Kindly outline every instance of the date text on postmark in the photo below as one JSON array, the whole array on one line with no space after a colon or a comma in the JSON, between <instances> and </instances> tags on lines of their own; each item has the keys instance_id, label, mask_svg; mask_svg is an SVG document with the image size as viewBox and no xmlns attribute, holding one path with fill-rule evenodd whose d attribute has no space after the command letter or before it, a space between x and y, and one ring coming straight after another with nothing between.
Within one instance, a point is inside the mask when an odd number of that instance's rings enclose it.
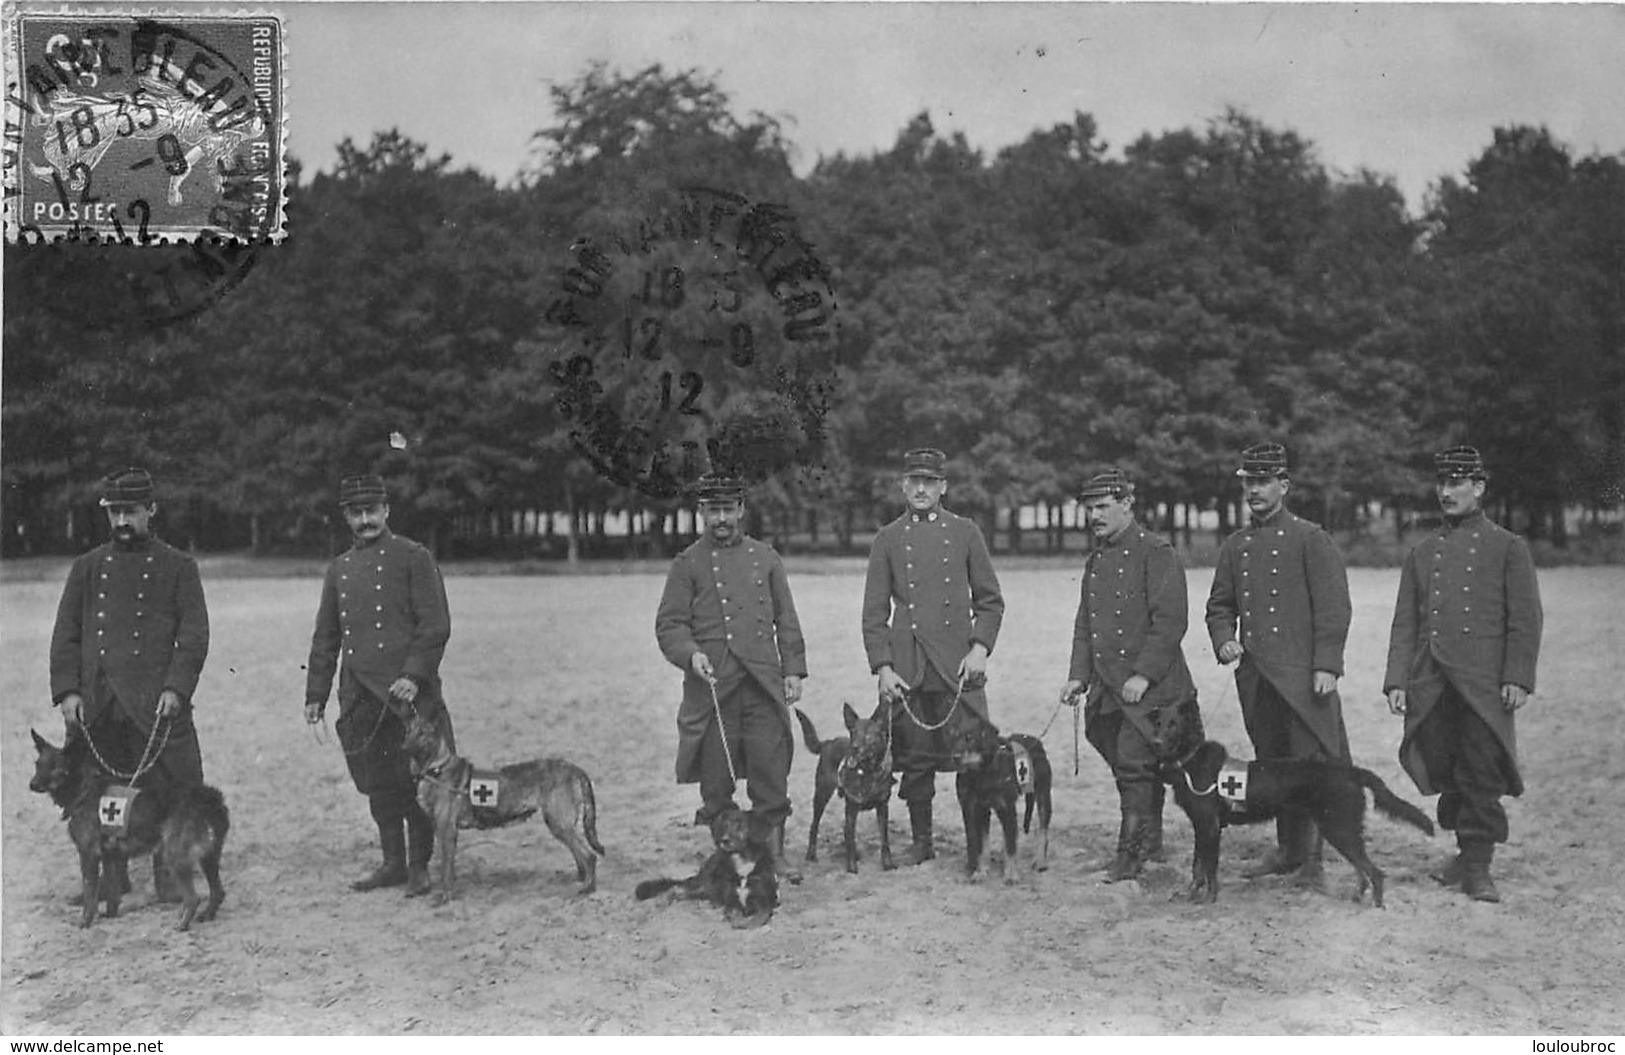
<instances>
[{"instance_id":1,"label":"date text on postmark","mask_svg":"<svg viewBox=\"0 0 1625 1055\"><path fill-rule=\"evenodd\" d=\"M658 500L678 497L704 472L720 472L756 483L790 472L820 468L826 440L825 417L838 384L839 325L829 274L788 208L714 188L690 186L647 204L634 229L577 237L544 319L557 335L549 367L558 410L569 424L571 444L604 478Z\"/></svg>"}]
</instances>

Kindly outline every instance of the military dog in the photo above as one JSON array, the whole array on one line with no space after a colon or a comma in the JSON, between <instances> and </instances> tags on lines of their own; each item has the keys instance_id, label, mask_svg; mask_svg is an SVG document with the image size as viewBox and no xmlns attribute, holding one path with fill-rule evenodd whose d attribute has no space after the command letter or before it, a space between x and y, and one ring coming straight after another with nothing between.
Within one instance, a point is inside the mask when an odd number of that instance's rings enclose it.
<instances>
[{"instance_id":1,"label":"military dog","mask_svg":"<svg viewBox=\"0 0 1625 1055\"><path fill-rule=\"evenodd\" d=\"M814 791L813 812L808 836L807 861L817 861L817 838L821 820L830 799L838 791L845 800L844 842L847 872L857 874L856 824L859 814L871 808L875 811L881 839L881 866L885 871L897 868L889 844L888 813L892 787L891 708L882 702L870 718L860 719L850 704L843 703L843 716L849 735L820 742L811 720L797 708L795 713L801 725L807 749L818 756Z\"/></svg>"},{"instance_id":2,"label":"military dog","mask_svg":"<svg viewBox=\"0 0 1625 1055\"><path fill-rule=\"evenodd\" d=\"M1035 854L1035 871L1047 870L1048 830L1052 814L1052 769L1040 739L1022 734L1000 736L997 727L966 707L956 710L951 726L951 750L957 772L955 784L964 822L967 844L966 877L973 877L979 868L991 830L991 815L998 814L1004 836L1004 872L1007 883L1018 880L1016 801L1025 797L1022 831L1029 833L1036 804L1043 848Z\"/></svg>"},{"instance_id":3,"label":"military dog","mask_svg":"<svg viewBox=\"0 0 1625 1055\"><path fill-rule=\"evenodd\" d=\"M104 828L101 814L102 798L113 783L90 756L89 743L71 732L61 749L31 730L37 754L30 790L48 795L62 810L70 836L79 853L82 882L81 927L89 927L97 915L99 901L105 901L107 917L117 917L122 896L130 891L126 859L158 851L163 869L181 893L182 905L176 928L185 932L194 921L214 920L225 895L218 868L230 821L222 794L211 786L142 789L131 801L121 832ZM196 891L194 877L201 870L210 891L206 904Z\"/></svg>"},{"instance_id":4,"label":"military dog","mask_svg":"<svg viewBox=\"0 0 1625 1055\"><path fill-rule=\"evenodd\" d=\"M497 791L490 804L477 804L471 796L476 774L475 765L453 752L435 725L414 715L408 722L404 745L417 781L418 803L433 821L440 852L438 887L430 902L441 906L453 896L458 832L463 829L499 827L525 820L540 810L550 832L569 849L576 865L580 896L595 891L597 855L605 853L596 833L596 802L590 778L581 768L556 756L504 766L496 771Z\"/></svg>"},{"instance_id":5,"label":"military dog","mask_svg":"<svg viewBox=\"0 0 1625 1055\"><path fill-rule=\"evenodd\" d=\"M1172 787L1175 799L1191 821L1195 834L1191 884L1186 892L1190 900L1212 902L1217 899L1220 832L1226 826L1273 819L1284 807L1310 814L1326 840L1351 863L1360 878L1354 901L1361 901L1369 885L1374 907L1383 907L1384 873L1366 856L1363 831L1367 788L1378 811L1433 835L1434 824L1420 809L1396 796L1378 776L1360 767L1318 759L1278 759L1231 763L1224 745L1203 738L1178 710L1171 708L1153 712L1159 777Z\"/></svg>"},{"instance_id":6,"label":"military dog","mask_svg":"<svg viewBox=\"0 0 1625 1055\"><path fill-rule=\"evenodd\" d=\"M733 808L720 813L710 822L714 848L696 874L685 879L659 878L642 881L635 887L634 894L638 900L646 900L668 891L675 891L675 898L702 900L722 908L726 919L737 929L761 926L769 921L778 903L778 883L770 851L755 814Z\"/></svg>"}]
</instances>

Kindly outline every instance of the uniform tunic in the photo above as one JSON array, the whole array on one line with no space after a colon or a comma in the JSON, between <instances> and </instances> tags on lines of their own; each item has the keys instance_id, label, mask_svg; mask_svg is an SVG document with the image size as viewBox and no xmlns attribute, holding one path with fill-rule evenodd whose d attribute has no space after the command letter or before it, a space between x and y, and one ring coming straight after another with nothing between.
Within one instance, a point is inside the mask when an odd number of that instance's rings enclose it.
<instances>
[{"instance_id":1,"label":"uniform tunic","mask_svg":"<svg viewBox=\"0 0 1625 1055\"><path fill-rule=\"evenodd\" d=\"M1398 688L1407 691L1407 707L1399 760L1424 795L1453 789L1442 785L1442 774L1432 774L1416 733L1450 686L1494 734L1503 751L1499 763L1511 794L1520 795L1524 787L1517 766L1514 714L1501 703L1501 685L1514 684L1533 692L1543 616L1534 566L1526 541L1485 518L1481 511L1444 525L1410 552L1403 566L1390 639L1384 690Z\"/></svg>"},{"instance_id":2,"label":"uniform tunic","mask_svg":"<svg viewBox=\"0 0 1625 1055\"><path fill-rule=\"evenodd\" d=\"M1134 522L1090 552L1085 565L1071 651L1069 678L1087 686L1089 715L1122 714L1148 742L1155 735L1149 717L1152 709L1173 706L1195 698L1197 691L1180 647L1188 624L1187 575L1170 543ZM1138 704L1126 704L1120 696L1122 686L1134 675L1144 676L1151 685Z\"/></svg>"},{"instance_id":3,"label":"uniform tunic","mask_svg":"<svg viewBox=\"0 0 1625 1055\"><path fill-rule=\"evenodd\" d=\"M684 672L683 696L678 715L679 739L675 773L679 784L700 782L701 745L715 724L715 707L709 685L691 669L693 653L703 650L712 665L719 699L726 703L747 681L760 692L745 693L756 698L765 692L787 744L792 734L783 681L786 676L807 676L805 644L783 563L772 547L743 535L735 544L720 545L708 536L698 540L673 559L654 623L661 654ZM777 782L783 786L793 752L787 753ZM750 744L730 743L736 754L743 745L748 760Z\"/></svg>"},{"instance_id":4,"label":"uniform tunic","mask_svg":"<svg viewBox=\"0 0 1625 1055\"><path fill-rule=\"evenodd\" d=\"M386 530L374 543L356 546L333 561L326 572L313 635L307 674L306 701L326 703L337 671L340 717L335 726L356 786L364 794L411 790L413 783L401 745L405 707L389 696L389 686L402 675L413 679L419 690L412 707L420 716L440 723L443 734L450 735L438 671L451 631L449 608L440 571L427 548Z\"/></svg>"},{"instance_id":5,"label":"uniform tunic","mask_svg":"<svg viewBox=\"0 0 1625 1055\"><path fill-rule=\"evenodd\" d=\"M1215 653L1227 642L1237 640L1238 621L1244 652L1236 672L1238 695L1252 735L1260 696L1271 687L1313 736L1327 757L1346 760L1349 754L1338 693L1316 698L1313 689L1313 671L1326 671L1340 676L1352 611L1344 563L1328 533L1283 508L1267 519L1234 533L1222 546L1206 611L1206 621Z\"/></svg>"},{"instance_id":6,"label":"uniform tunic","mask_svg":"<svg viewBox=\"0 0 1625 1055\"><path fill-rule=\"evenodd\" d=\"M126 546L109 542L78 558L71 567L57 613L50 651L51 690L54 703L77 691L84 699L83 722L94 738L97 728L110 728L110 719L124 722L139 734L143 743L132 745L135 757L107 758L112 765L133 768L155 721L158 698L165 688L173 690L186 702L191 702L208 652L209 628L206 605L196 561L158 538ZM176 783L202 783L204 777L189 706L171 722L160 766ZM129 752L98 742L97 747L124 756Z\"/></svg>"},{"instance_id":7,"label":"uniform tunic","mask_svg":"<svg viewBox=\"0 0 1625 1055\"><path fill-rule=\"evenodd\" d=\"M861 617L862 633L869 664L875 674L888 663L910 688L920 688L930 673L938 684L955 687L959 665L973 644L980 643L991 653L996 643L1005 607L984 536L972 520L941 509L924 515L909 511L880 529L871 546ZM983 689L964 692L962 701L986 718L987 706Z\"/></svg>"}]
</instances>

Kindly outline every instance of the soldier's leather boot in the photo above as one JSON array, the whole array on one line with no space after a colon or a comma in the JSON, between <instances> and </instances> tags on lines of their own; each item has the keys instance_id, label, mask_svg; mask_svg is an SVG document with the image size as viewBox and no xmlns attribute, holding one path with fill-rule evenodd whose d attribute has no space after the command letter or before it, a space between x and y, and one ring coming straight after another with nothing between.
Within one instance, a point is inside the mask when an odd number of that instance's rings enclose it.
<instances>
[{"instance_id":1,"label":"soldier's leather boot","mask_svg":"<svg viewBox=\"0 0 1625 1055\"><path fill-rule=\"evenodd\" d=\"M1324 888L1323 850L1324 838L1313 818L1303 817L1300 831L1301 841L1299 845L1303 847L1303 862L1292 881L1297 885L1319 890Z\"/></svg>"},{"instance_id":2,"label":"soldier's leather boot","mask_svg":"<svg viewBox=\"0 0 1625 1055\"><path fill-rule=\"evenodd\" d=\"M418 897L429 893L432 887L428 869L434 846L434 827L432 821L419 807L407 816L407 873L405 897Z\"/></svg>"},{"instance_id":3,"label":"soldier's leather boot","mask_svg":"<svg viewBox=\"0 0 1625 1055\"><path fill-rule=\"evenodd\" d=\"M398 818L390 822L377 822L384 861L376 870L350 884L353 891L362 892L385 887L401 886L407 882L406 852L403 820Z\"/></svg>"},{"instance_id":4,"label":"soldier's leather boot","mask_svg":"<svg viewBox=\"0 0 1625 1055\"><path fill-rule=\"evenodd\" d=\"M1462 844L1460 856L1463 868L1462 888L1465 894L1474 900L1497 903L1502 899L1489 872L1493 855L1494 843L1474 843Z\"/></svg>"},{"instance_id":5,"label":"soldier's leather boot","mask_svg":"<svg viewBox=\"0 0 1625 1055\"><path fill-rule=\"evenodd\" d=\"M1437 882L1447 887L1461 887L1465 874L1465 865L1459 852L1447 862L1435 868L1429 872L1429 876Z\"/></svg>"},{"instance_id":6,"label":"soldier's leather boot","mask_svg":"<svg viewBox=\"0 0 1625 1055\"><path fill-rule=\"evenodd\" d=\"M1302 850L1298 842L1300 821L1297 814L1284 814L1276 818L1277 847L1271 849L1261 861L1242 872L1243 877L1250 880L1273 875L1287 874L1297 871L1303 864Z\"/></svg>"},{"instance_id":7,"label":"soldier's leather boot","mask_svg":"<svg viewBox=\"0 0 1625 1055\"><path fill-rule=\"evenodd\" d=\"M904 859L904 863L911 865L918 865L935 857L932 828L932 801L926 800L908 802L912 839L912 844Z\"/></svg>"},{"instance_id":8,"label":"soldier's leather boot","mask_svg":"<svg viewBox=\"0 0 1625 1055\"><path fill-rule=\"evenodd\" d=\"M1148 815L1124 812L1122 817L1116 855L1106 873L1104 882L1114 883L1139 877L1143 868L1143 841L1149 822Z\"/></svg>"},{"instance_id":9,"label":"soldier's leather boot","mask_svg":"<svg viewBox=\"0 0 1625 1055\"><path fill-rule=\"evenodd\" d=\"M803 878L802 873L789 861L784 851L785 822L781 820L774 824L769 837L775 874L782 880L793 884L799 884Z\"/></svg>"},{"instance_id":10,"label":"soldier's leather boot","mask_svg":"<svg viewBox=\"0 0 1625 1055\"><path fill-rule=\"evenodd\" d=\"M1166 787L1159 782L1155 787L1151 800L1151 809L1142 843L1142 861L1164 862L1165 858L1163 842L1163 809L1166 791Z\"/></svg>"}]
</instances>

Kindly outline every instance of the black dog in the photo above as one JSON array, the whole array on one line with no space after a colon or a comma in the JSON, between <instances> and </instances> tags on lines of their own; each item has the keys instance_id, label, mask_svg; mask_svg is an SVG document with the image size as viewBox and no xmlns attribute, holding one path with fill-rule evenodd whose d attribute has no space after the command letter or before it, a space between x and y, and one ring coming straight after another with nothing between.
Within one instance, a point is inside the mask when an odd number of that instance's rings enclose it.
<instances>
[{"instance_id":1,"label":"black dog","mask_svg":"<svg viewBox=\"0 0 1625 1055\"><path fill-rule=\"evenodd\" d=\"M226 895L218 872L230 818L221 793L211 786L142 789L131 802L122 832L104 831L100 814L101 800L112 782L90 756L87 741L72 734L60 749L31 731L37 754L30 790L47 794L61 808L80 859L83 901L80 927L88 927L96 917L99 899L106 902L106 916L116 918L123 894L130 892L126 859L159 850L163 867L182 893L182 910L176 928L185 932L193 921L212 921ZM201 870L210 890L206 904L198 895L192 878Z\"/></svg>"},{"instance_id":2,"label":"black dog","mask_svg":"<svg viewBox=\"0 0 1625 1055\"><path fill-rule=\"evenodd\" d=\"M998 814L1004 836L1005 881L1014 883L1019 877L1017 846L1016 801L1025 795L1022 831L1029 832L1036 804L1043 850L1036 855L1035 870L1047 870L1048 830L1052 814L1052 770L1040 739L1022 734L1000 736L997 727L963 706L955 712L951 734L952 752L957 772L955 790L961 806L967 841L967 877L976 875L989 839L992 814Z\"/></svg>"},{"instance_id":3,"label":"black dog","mask_svg":"<svg viewBox=\"0 0 1625 1055\"><path fill-rule=\"evenodd\" d=\"M881 840L881 866L885 871L897 868L889 844L888 816L892 785L891 708L882 702L870 718L861 720L850 705L843 703L843 716L850 735L820 742L811 720L797 708L806 747L820 758L815 775L815 791L806 860L817 860L817 839L821 818L833 795L838 791L845 800L844 842L847 872L857 874L856 822L861 811L875 809Z\"/></svg>"},{"instance_id":4,"label":"black dog","mask_svg":"<svg viewBox=\"0 0 1625 1055\"><path fill-rule=\"evenodd\" d=\"M717 815L710 824L715 848L695 875L683 879L659 878L639 882L633 891L637 900L646 900L667 891L675 891L675 898L702 900L722 908L726 919L736 928L757 927L768 922L779 902L777 880L770 850L754 814L730 808Z\"/></svg>"},{"instance_id":5,"label":"black dog","mask_svg":"<svg viewBox=\"0 0 1625 1055\"><path fill-rule=\"evenodd\" d=\"M1159 776L1172 787L1175 799L1191 821L1195 834L1191 885L1186 892L1191 900L1212 902L1217 899L1220 828L1272 819L1285 807L1311 815L1326 840L1348 860L1358 873L1359 886L1353 900L1360 901L1369 885L1375 907L1383 906L1384 873L1366 857L1363 830L1367 788L1378 811L1433 835L1434 824L1420 809L1396 796L1376 774L1356 766L1317 759L1281 759L1229 763L1226 748L1214 741L1201 739L1199 731L1190 727L1179 710L1171 708L1154 712ZM1226 794L1243 791L1244 796L1233 801Z\"/></svg>"}]
</instances>

